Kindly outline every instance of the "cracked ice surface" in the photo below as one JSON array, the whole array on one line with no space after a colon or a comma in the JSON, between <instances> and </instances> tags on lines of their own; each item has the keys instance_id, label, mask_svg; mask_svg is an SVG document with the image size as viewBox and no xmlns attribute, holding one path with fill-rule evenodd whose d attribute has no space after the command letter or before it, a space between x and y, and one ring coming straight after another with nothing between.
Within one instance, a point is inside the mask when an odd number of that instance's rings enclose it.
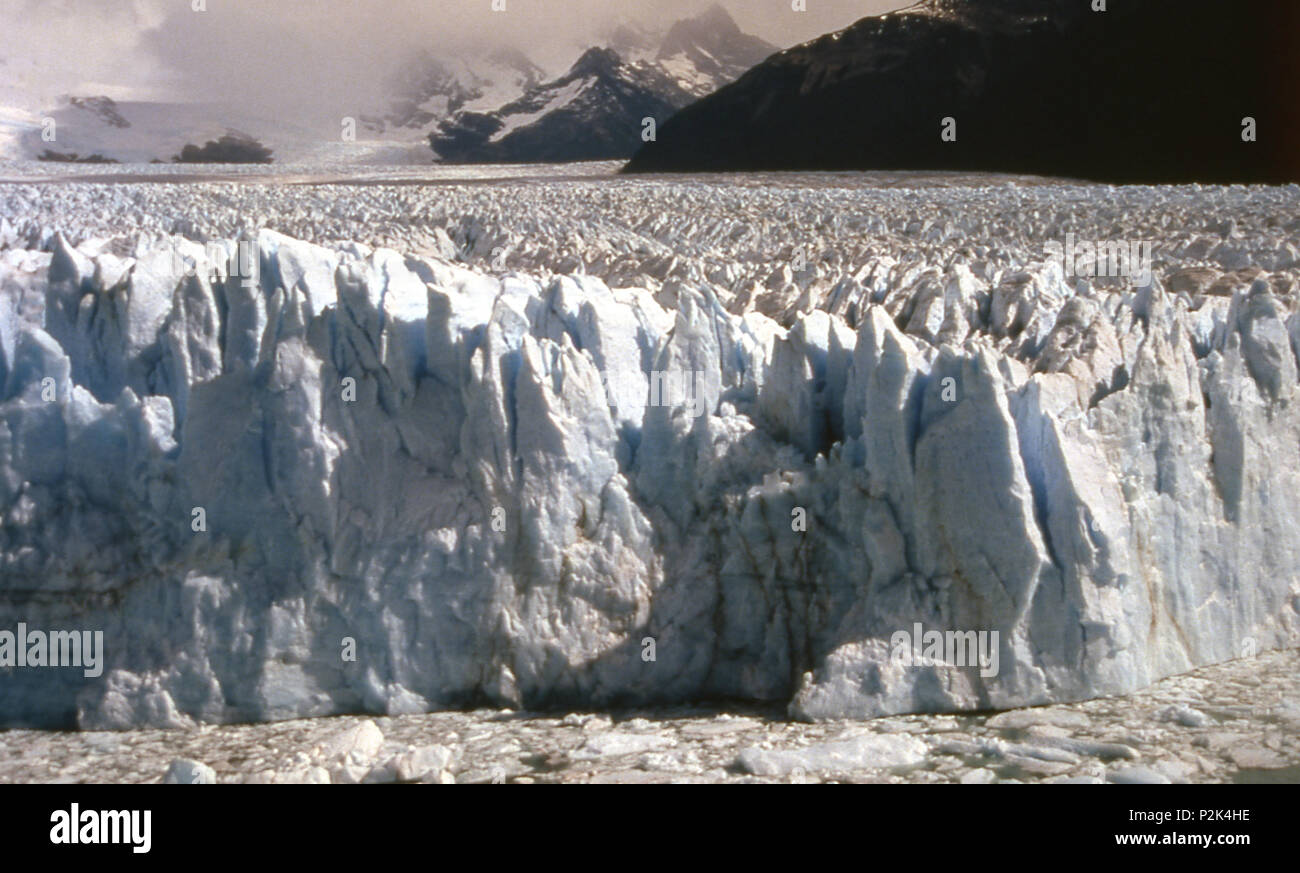
<instances>
[{"instance_id":1,"label":"cracked ice surface","mask_svg":"<svg viewBox=\"0 0 1300 873\"><path fill-rule=\"evenodd\" d=\"M681 705L604 713L536 713L484 710L383 717L345 716L248 725L203 725L189 731L139 729L128 732L6 731L0 738L0 782L149 782L292 783L420 781L433 784L818 782L891 783L1205 783L1293 782L1300 762L1300 651L1268 652L1173 677L1126 697L976 715L899 715L866 722L824 721L814 724L790 723L772 706L730 704L725 712L706 706Z\"/></svg>"},{"instance_id":2,"label":"cracked ice surface","mask_svg":"<svg viewBox=\"0 0 1300 873\"><path fill-rule=\"evenodd\" d=\"M661 704L709 698L786 702L803 719L1009 708L1132 692L1168 675L1300 641L1300 421L1297 417L1300 190L981 184L952 188L873 188L835 177L784 181L612 180L438 186L18 185L0 188L0 626L104 631L105 671L0 667L2 721L95 729L283 719L360 711L397 715L475 703L532 708ZM1043 252L1066 238L1154 242L1154 281L1143 287L1066 276ZM960 665L902 666L889 657L890 637L919 623L928 630L999 631L998 674ZM691 373L701 407L647 404L655 373ZM240 241L256 250L256 280L238 270ZM194 262L194 276L176 272L177 252Z\"/></svg>"}]
</instances>

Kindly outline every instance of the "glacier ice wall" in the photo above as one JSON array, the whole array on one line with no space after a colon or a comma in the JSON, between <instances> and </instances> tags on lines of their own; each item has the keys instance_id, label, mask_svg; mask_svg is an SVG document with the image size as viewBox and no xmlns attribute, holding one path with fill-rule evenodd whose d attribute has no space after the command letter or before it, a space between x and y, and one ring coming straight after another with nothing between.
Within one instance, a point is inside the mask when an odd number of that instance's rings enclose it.
<instances>
[{"instance_id":1,"label":"glacier ice wall","mask_svg":"<svg viewBox=\"0 0 1300 873\"><path fill-rule=\"evenodd\" d=\"M983 272L957 260L929 269L885 259L779 322L750 307L734 313L708 283L613 289L593 275L494 274L442 257L353 244L320 247L264 228L243 238L257 271L240 270L240 241L143 235L128 256L53 234L25 245L9 225L0 270L0 627L104 630L105 671L0 667L0 722L101 728L278 719L356 711L402 713L485 702L508 707L602 706L722 698L788 702L795 717L822 718L1010 707L1123 693L1196 666L1300 642L1300 324L1293 299L1257 277L1216 293L1072 285L1053 264ZM919 623L927 629L999 631L998 674L958 665L905 666L890 657L890 637ZM691 374L686 402L647 402L662 374Z\"/></svg>"}]
</instances>

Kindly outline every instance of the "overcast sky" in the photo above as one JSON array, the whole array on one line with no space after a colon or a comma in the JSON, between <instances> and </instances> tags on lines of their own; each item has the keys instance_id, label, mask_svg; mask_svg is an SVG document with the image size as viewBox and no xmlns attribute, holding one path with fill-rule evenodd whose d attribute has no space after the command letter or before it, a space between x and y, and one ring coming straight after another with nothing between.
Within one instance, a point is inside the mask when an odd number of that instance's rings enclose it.
<instances>
[{"instance_id":1,"label":"overcast sky","mask_svg":"<svg viewBox=\"0 0 1300 873\"><path fill-rule=\"evenodd\" d=\"M491 41L514 44L548 69L570 63L576 46L592 44L596 35L623 21L659 27L707 8L713 0L505 0L505 12L492 12L493 0L0 0L0 74L8 91L24 90L42 103L60 95L102 93L121 98L212 100L246 100L268 106L294 104L339 105L373 100L393 60L416 48L468 48ZM793 12L790 0L723 0L741 28L783 48L845 26L865 16L911 4L912 0L807 0L808 12Z\"/></svg>"}]
</instances>

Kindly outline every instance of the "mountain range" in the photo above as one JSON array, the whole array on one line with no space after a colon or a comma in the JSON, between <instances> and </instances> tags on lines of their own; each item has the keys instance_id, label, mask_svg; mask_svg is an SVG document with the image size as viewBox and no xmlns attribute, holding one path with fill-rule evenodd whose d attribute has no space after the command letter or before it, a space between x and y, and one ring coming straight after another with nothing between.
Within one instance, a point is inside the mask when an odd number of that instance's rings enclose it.
<instances>
[{"instance_id":1,"label":"mountain range","mask_svg":"<svg viewBox=\"0 0 1300 873\"><path fill-rule=\"evenodd\" d=\"M489 112L468 107L442 122L430 136L431 146L443 161L468 163L594 160L628 158L641 143L647 117L661 124L681 108L731 82L777 49L759 38L743 33L725 9L716 4L701 15L675 23L660 40L645 32L622 27L612 35L611 46L588 49L564 75L526 89L522 95Z\"/></svg>"},{"instance_id":2,"label":"mountain range","mask_svg":"<svg viewBox=\"0 0 1300 873\"><path fill-rule=\"evenodd\" d=\"M22 88L0 86L0 157L52 160L133 162L170 161L177 155L262 156L270 152L279 163L428 163L534 162L627 158L641 145L642 119L651 117L661 124L682 107L730 82L777 49L760 39L743 33L724 8L715 5L700 15L675 22L663 30L628 24L611 29L600 38L606 45L574 49L579 58L563 73L545 70L520 49L502 46L483 51L421 51L399 58L382 86L383 105L301 118L253 110L239 103L186 103L112 99L104 95L67 95L53 105L20 107ZM242 149L208 149L205 143L246 142ZM46 139L46 118L55 121L55 140ZM351 123L352 136L341 136L343 120Z\"/></svg>"},{"instance_id":3,"label":"mountain range","mask_svg":"<svg viewBox=\"0 0 1300 873\"><path fill-rule=\"evenodd\" d=\"M1211 0L923 0L903 10L876 16L784 51L744 33L720 5L661 30L627 23L603 34L564 71L546 70L517 48L453 54L424 51L396 61L397 74L385 83L383 104L305 120L228 105L115 101L106 96L69 96L56 107L14 107L14 79L0 81L0 157L136 162L167 161L180 155L271 155L280 163L523 163L632 158L624 171L869 170L989 171L1091 179L1116 183L1279 183L1300 180L1300 118L1287 87L1300 80L1300 3L1241 0L1229 9ZM340 136L340 117L352 121L355 137ZM206 148L223 141L247 144L236 150ZM54 143L44 137L49 118L58 126Z\"/></svg>"}]
</instances>

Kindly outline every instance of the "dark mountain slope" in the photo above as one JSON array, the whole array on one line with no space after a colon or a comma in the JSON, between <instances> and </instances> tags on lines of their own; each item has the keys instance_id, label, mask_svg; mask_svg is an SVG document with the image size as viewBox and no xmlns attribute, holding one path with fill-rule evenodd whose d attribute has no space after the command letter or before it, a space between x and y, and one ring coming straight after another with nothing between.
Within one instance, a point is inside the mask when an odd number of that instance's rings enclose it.
<instances>
[{"instance_id":1,"label":"dark mountain slope","mask_svg":"<svg viewBox=\"0 0 1300 873\"><path fill-rule=\"evenodd\" d=\"M1287 0L1109 0L1107 12L1093 12L1091 0L928 0L906 10L862 22L773 56L731 85L677 113L633 158L626 171L786 169L913 169L1002 171L1083 177L1118 182L1280 182L1300 179L1296 44L1300 4ZM1242 142L1242 118L1257 120L1259 142ZM942 118L956 118L957 142L941 140Z\"/></svg>"}]
</instances>

